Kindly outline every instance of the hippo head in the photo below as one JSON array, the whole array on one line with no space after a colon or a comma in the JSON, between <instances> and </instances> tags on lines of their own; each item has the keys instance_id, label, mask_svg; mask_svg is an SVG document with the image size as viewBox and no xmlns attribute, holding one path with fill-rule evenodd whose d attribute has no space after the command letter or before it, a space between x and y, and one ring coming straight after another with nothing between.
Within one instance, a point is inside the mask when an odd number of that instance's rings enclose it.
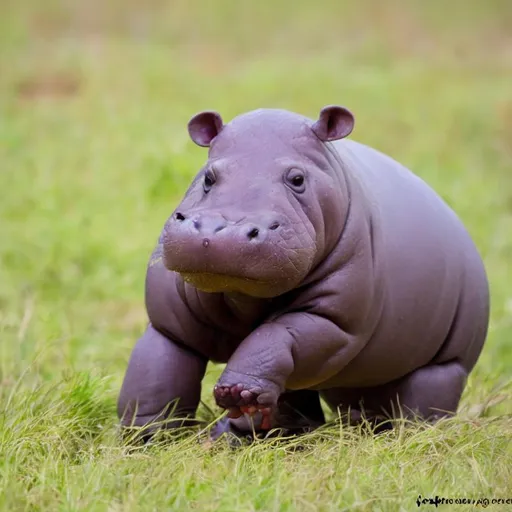
<instances>
[{"instance_id":1,"label":"hippo head","mask_svg":"<svg viewBox=\"0 0 512 512\"><path fill-rule=\"evenodd\" d=\"M278 296L299 286L308 274L334 247L341 234L348 208L347 191L339 159L329 142L346 137L353 130L354 118L347 109L329 105L322 110L316 122L284 110L262 109L243 114L224 126L221 116L214 112L203 112L193 117L188 124L189 135L196 144L209 148L209 158L194 180L184 198L166 224L163 235L165 267L181 274L185 281L205 292L236 292L255 297L268 298Z\"/></svg>"}]
</instances>

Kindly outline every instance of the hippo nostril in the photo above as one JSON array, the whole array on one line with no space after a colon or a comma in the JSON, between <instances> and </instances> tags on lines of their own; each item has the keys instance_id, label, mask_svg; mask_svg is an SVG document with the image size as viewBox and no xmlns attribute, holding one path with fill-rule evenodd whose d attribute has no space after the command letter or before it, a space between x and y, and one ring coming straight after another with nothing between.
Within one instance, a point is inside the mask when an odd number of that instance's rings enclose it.
<instances>
[{"instance_id":1,"label":"hippo nostril","mask_svg":"<svg viewBox=\"0 0 512 512\"><path fill-rule=\"evenodd\" d=\"M216 233L222 230L226 227L225 225L221 225L217 227L216 227L214 231Z\"/></svg>"},{"instance_id":2,"label":"hippo nostril","mask_svg":"<svg viewBox=\"0 0 512 512\"><path fill-rule=\"evenodd\" d=\"M201 222L198 220L194 220L193 223L194 228L198 230L201 228Z\"/></svg>"},{"instance_id":3,"label":"hippo nostril","mask_svg":"<svg viewBox=\"0 0 512 512\"><path fill-rule=\"evenodd\" d=\"M258 236L259 232L260 231L256 228L252 228L247 234L248 238L251 239L256 238Z\"/></svg>"},{"instance_id":4,"label":"hippo nostril","mask_svg":"<svg viewBox=\"0 0 512 512\"><path fill-rule=\"evenodd\" d=\"M275 230L280 226L279 222L275 222L273 223L269 226L270 231L271 230Z\"/></svg>"},{"instance_id":5,"label":"hippo nostril","mask_svg":"<svg viewBox=\"0 0 512 512\"><path fill-rule=\"evenodd\" d=\"M180 212L176 212L175 216L176 220L181 221L185 220L185 216Z\"/></svg>"}]
</instances>

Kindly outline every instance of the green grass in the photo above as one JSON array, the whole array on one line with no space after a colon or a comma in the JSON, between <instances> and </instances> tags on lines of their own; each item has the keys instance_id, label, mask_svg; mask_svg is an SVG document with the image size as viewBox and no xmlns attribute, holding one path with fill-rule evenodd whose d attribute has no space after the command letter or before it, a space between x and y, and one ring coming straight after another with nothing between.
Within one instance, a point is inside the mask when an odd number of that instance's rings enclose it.
<instances>
[{"instance_id":1,"label":"green grass","mask_svg":"<svg viewBox=\"0 0 512 512\"><path fill-rule=\"evenodd\" d=\"M0 7L0 510L285 510L414 510L418 495L475 498L512 497L512 264L512 5L508 0L470 1L281 1L267 2L134 1L90 2L5 0ZM421 175L454 207L469 229L483 255L491 282L492 316L487 344L464 394L459 416L430 428L413 426L375 437L333 425L298 441L263 441L242 449L198 443L197 436L132 449L122 444L118 436L114 404L131 349L144 327L143 287L146 262L162 226L206 155L187 139L186 122L197 110L217 108L225 119L261 105L283 107L314 117L322 106L332 103L347 105L356 115L354 138L386 152ZM211 390L220 368L211 366L203 388L203 401L214 409ZM444 509L473 509L460 505Z\"/></svg>"}]
</instances>

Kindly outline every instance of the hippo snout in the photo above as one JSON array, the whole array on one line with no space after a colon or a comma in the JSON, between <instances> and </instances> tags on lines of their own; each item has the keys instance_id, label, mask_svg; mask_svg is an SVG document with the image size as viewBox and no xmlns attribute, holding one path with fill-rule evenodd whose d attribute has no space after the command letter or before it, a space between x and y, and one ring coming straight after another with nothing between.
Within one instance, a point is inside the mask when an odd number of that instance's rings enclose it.
<instances>
[{"instance_id":1,"label":"hippo snout","mask_svg":"<svg viewBox=\"0 0 512 512\"><path fill-rule=\"evenodd\" d=\"M263 214L260 219L250 220L243 216L236 220L228 220L223 214L216 212L209 212L195 213L188 215L178 210L170 220L169 231L175 231L188 238L190 243L196 244L202 242L203 247L208 247L212 244L219 243L230 244L241 244L249 242L256 243L262 243L266 241L270 232L278 230L281 225L281 221Z\"/></svg>"},{"instance_id":2,"label":"hippo snout","mask_svg":"<svg viewBox=\"0 0 512 512\"><path fill-rule=\"evenodd\" d=\"M180 272L204 272L234 275L246 275L246 267L256 265L258 261L275 251L274 247L280 242L279 230L282 226L282 220L264 213L259 216L236 215L230 218L219 212L212 211L190 212L176 211L169 220L164 231L164 261L168 269Z\"/></svg>"}]
</instances>

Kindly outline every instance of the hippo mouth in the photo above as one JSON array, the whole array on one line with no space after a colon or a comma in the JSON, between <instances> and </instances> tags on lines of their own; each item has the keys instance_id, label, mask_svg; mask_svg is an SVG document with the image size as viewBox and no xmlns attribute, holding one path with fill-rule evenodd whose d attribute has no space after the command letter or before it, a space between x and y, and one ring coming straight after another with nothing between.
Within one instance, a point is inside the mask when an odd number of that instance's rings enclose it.
<instances>
[{"instance_id":1,"label":"hippo mouth","mask_svg":"<svg viewBox=\"0 0 512 512\"><path fill-rule=\"evenodd\" d=\"M237 292L256 297L269 297L274 295L273 288L277 283L271 281L239 276L235 276L223 273L201 272L193 272L187 271L185 272L179 272L185 282L190 284L199 290L210 293L222 293Z\"/></svg>"}]
</instances>

